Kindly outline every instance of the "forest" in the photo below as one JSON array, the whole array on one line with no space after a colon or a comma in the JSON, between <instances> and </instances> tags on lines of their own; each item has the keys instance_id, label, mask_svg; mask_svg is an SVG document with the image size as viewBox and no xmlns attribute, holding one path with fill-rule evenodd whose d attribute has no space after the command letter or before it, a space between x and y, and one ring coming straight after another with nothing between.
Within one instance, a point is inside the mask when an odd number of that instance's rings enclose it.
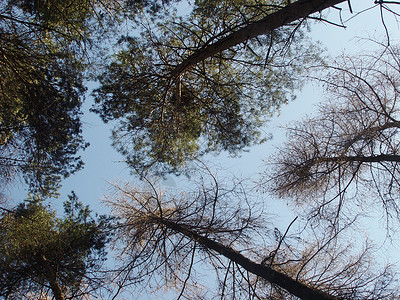
<instances>
[{"instance_id":1,"label":"forest","mask_svg":"<svg viewBox=\"0 0 400 300\"><path fill-rule=\"evenodd\" d=\"M400 88L399 1L372 0L0 0L0 299L400 299L400 108L397 104ZM358 46L346 44L340 52L334 51L355 24L364 29L363 36L354 36ZM90 179L112 174L116 168L120 178L101 178L101 188L90 184ZM322 29L326 45L315 38L317 29ZM257 170L243 175L254 164L258 165ZM285 112L291 110L288 122L283 122ZM376 32L366 31L372 24Z\"/></svg>"}]
</instances>

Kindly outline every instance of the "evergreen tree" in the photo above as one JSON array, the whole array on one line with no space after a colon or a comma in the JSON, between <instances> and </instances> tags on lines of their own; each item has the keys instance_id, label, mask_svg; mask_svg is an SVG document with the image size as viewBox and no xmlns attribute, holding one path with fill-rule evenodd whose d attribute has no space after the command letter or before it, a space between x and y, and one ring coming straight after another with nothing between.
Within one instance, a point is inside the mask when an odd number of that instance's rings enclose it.
<instances>
[{"instance_id":1,"label":"evergreen tree","mask_svg":"<svg viewBox=\"0 0 400 300\"><path fill-rule=\"evenodd\" d=\"M15 211L5 211L1 214L0 223L0 297L6 299L10 298L27 299L31 297L41 298L39 295L53 295L56 300L68 298L79 299L101 287L102 281L102 275L98 272L106 256L105 247L109 238L109 219L104 216L94 218L90 216L90 210L79 202L76 196L73 192L68 201L64 202L64 217L60 218L37 197L32 198L16 207Z\"/></svg>"},{"instance_id":2,"label":"evergreen tree","mask_svg":"<svg viewBox=\"0 0 400 300\"><path fill-rule=\"evenodd\" d=\"M117 149L127 157L127 162L140 173L151 168L161 173L182 171L185 164L208 152L218 153L225 150L234 155L251 145L262 143L269 137L263 135L261 128L273 113L295 96L293 91L301 86L302 71L307 64L318 59L319 50L304 37L301 16L297 14L299 5L303 8L305 16L327 6L316 5L314 9L308 10L307 1L299 1L303 4L287 5L287 1L226 1L196 1L192 12L187 18L171 17L162 22L139 24L138 29L142 30L140 37L122 37L123 49L114 55L114 60L99 78L101 85L95 92L96 105L94 109L105 121L120 120L113 133L113 141ZM252 36L244 34L232 44L220 49L212 46L236 33L249 30L254 25L276 17L281 20Z\"/></svg>"}]
</instances>

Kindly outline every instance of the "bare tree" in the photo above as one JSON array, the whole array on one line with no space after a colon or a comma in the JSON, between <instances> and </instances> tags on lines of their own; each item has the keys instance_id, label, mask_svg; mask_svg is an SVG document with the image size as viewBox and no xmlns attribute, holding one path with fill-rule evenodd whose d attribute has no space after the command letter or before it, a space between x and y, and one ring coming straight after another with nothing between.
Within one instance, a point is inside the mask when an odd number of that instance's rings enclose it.
<instances>
[{"instance_id":1,"label":"bare tree","mask_svg":"<svg viewBox=\"0 0 400 300\"><path fill-rule=\"evenodd\" d=\"M340 211L346 208L354 211L354 203L359 206L356 213L361 213L360 206L364 208L375 203L381 204L388 217L399 217L399 167L400 157L399 130L400 126L399 103L399 91L400 70L399 49L395 47L385 48L379 52L360 55L356 57L343 56L335 61L314 79L324 84L327 94L327 102L321 102L317 116L307 118L287 128L287 141L268 161L273 170L266 170L261 184L267 184L269 190L278 196L295 199L299 203L315 203L315 213L331 219L337 219Z\"/></svg>"},{"instance_id":2,"label":"bare tree","mask_svg":"<svg viewBox=\"0 0 400 300\"><path fill-rule=\"evenodd\" d=\"M388 269L374 275L368 258L367 249L351 260L349 253L350 246L339 247L337 238L346 228L339 229L334 234L307 240L297 237L291 242L290 225L283 234L267 220L259 205L252 202L246 193L248 187L239 182L225 188L213 177L197 185L198 190L190 193L173 194L167 191L161 191L149 181L143 187L133 186L128 184L122 187L114 185L114 192L106 200L119 220L116 239L120 250L121 266L116 273L119 290L130 285L161 287L178 289L178 298L201 299L218 296L223 298L278 299L290 299L298 297L304 299L320 299L369 298L380 299L392 293L393 278ZM201 271L207 274L207 288L201 284ZM217 287L210 287L210 278L216 278ZM205 185L206 181L211 181L211 186Z\"/></svg>"}]
</instances>

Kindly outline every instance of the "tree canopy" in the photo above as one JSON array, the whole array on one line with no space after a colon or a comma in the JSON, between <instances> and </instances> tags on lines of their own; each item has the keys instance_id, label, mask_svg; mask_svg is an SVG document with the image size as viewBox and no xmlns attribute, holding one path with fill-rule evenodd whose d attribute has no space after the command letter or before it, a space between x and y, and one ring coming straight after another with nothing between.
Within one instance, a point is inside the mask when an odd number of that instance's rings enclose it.
<instances>
[{"instance_id":1,"label":"tree canopy","mask_svg":"<svg viewBox=\"0 0 400 300\"><path fill-rule=\"evenodd\" d=\"M182 171L187 167L186 163L198 158L209 152L216 154L224 150L234 155L252 145L261 143L269 137L263 133L262 127L279 107L293 98L294 91L301 86L304 68L312 61L318 60L319 49L303 36L310 19L324 20L321 16L314 14L345 1L303 0L294 2L258 0L226 2L222 1L196 1L190 15L186 17L176 17L170 16L161 22L149 20L138 21L139 36L122 38L123 49L114 55L113 60L103 74L99 76L100 86L94 93L96 104L93 111L98 112L104 121L118 120L113 135L114 146L127 158L127 162L139 173L151 169L161 173ZM378 3L381 7L390 10L383 1Z\"/></svg>"},{"instance_id":2,"label":"tree canopy","mask_svg":"<svg viewBox=\"0 0 400 300\"><path fill-rule=\"evenodd\" d=\"M98 60L99 52L106 45L100 45L99 41L106 41L109 31L113 30L126 13L128 7L135 11L147 3L139 1L135 4L128 1L67 0L63 1L29 0L24 1L8 0L0 3L0 52L0 73L2 79L0 89L1 104L0 109L0 174L3 184L9 181L17 175L23 175L34 192L51 193L58 187L60 180L82 168L83 163L79 152L89 146L82 137L81 107L86 91L85 82L88 78L88 68Z\"/></svg>"},{"instance_id":3,"label":"tree canopy","mask_svg":"<svg viewBox=\"0 0 400 300\"><path fill-rule=\"evenodd\" d=\"M103 276L97 272L102 265L106 255L105 246L109 238L108 227L108 219L104 217L94 218L90 216L90 210L79 202L74 192L64 204L65 213L63 218L56 217L54 212L42 202L40 198L33 198L11 210L2 212L0 219L0 275L0 297L8 298L28 299L32 297L40 298L50 294L57 300L69 298L79 299L91 293L101 286Z\"/></svg>"},{"instance_id":4,"label":"tree canopy","mask_svg":"<svg viewBox=\"0 0 400 300\"><path fill-rule=\"evenodd\" d=\"M45 187L56 186L60 179L80 169L83 164L77 152L86 147L81 133L80 108L86 88L83 85L83 65L77 56L83 41L77 34L86 26L81 24L86 17L82 8L73 5L70 11L60 11L50 7L48 1L10 1L2 4L0 21L1 39L1 48L0 69L2 80L1 84L0 131L0 159L1 175L4 181L13 177L15 173L23 173L33 190L39 190ZM77 21L75 25L70 24L73 20Z\"/></svg>"},{"instance_id":5,"label":"tree canopy","mask_svg":"<svg viewBox=\"0 0 400 300\"><path fill-rule=\"evenodd\" d=\"M302 70L310 62L318 59L318 49L303 35L300 21L269 29L259 33L252 39L245 37L224 51L216 50L193 62L191 56L196 56L198 50L205 49L222 39L275 13L279 13L285 6L286 1L238 1L229 5L223 1L197 1L191 15L186 18L169 18L166 22L155 24L143 24L141 37L123 37L124 48L114 56L114 60L99 78L101 85L95 92L96 105L94 109L105 121L120 120L113 134L114 145L126 156L128 162L140 173L151 167L159 172L181 171L185 163L209 152L217 153L223 150L235 154L247 147L265 141L266 136L262 134L261 127L280 106L293 98L295 89L301 86ZM190 61L184 68L180 66L184 61Z\"/></svg>"}]
</instances>

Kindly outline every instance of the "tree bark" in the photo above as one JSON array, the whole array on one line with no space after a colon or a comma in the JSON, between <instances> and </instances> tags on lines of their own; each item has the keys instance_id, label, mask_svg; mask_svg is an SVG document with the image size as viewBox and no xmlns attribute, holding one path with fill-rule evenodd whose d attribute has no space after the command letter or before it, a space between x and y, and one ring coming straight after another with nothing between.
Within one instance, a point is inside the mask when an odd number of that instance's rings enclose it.
<instances>
[{"instance_id":1,"label":"tree bark","mask_svg":"<svg viewBox=\"0 0 400 300\"><path fill-rule=\"evenodd\" d=\"M278 286L284 289L293 295L303 299L311 300L334 299L338 299L338 298L321 291L312 288L302 283L297 281L286 275L268 266L254 262L231 248L223 245L199 234L183 225L161 218L155 218L155 222L160 223L172 230L178 232L195 241L208 249L213 250L241 266L246 270L264 279L269 282Z\"/></svg>"},{"instance_id":2,"label":"tree bark","mask_svg":"<svg viewBox=\"0 0 400 300\"><path fill-rule=\"evenodd\" d=\"M65 299L60 286L59 285L57 281L57 277L55 272L53 268L50 263L45 256L42 256L41 259L44 266L46 270L47 274L46 274L52 291L55 299L58 300L63 300Z\"/></svg>"},{"instance_id":3,"label":"tree bark","mask_svg":"<svg viewBox=\"0 0 400 300\"><path fill-rule=\"evenodd\" d=\"M214 55L260 35L269 33L278 28L297 20L305 18L311 14L326 9L347 0L300 0L290 4L258 21L251 23L243 28L225 37L210 45L204 47L186 58L171 71L171 78L177 78L188 69L194 65Z\"/></svg>"},{"instance_id":4,"label":"tree bark","mask_svg":"<svg viewBox=\"0 0 400 300\"><path fill-rule=\"evenodd\" d=\"M370 162L400 162L400 155L390 154L378 154L380 155L362 156L345 156L329 157L325 157L317 159L317 162L359 162L363 163Z\"/></svg>"}]
</instances>

